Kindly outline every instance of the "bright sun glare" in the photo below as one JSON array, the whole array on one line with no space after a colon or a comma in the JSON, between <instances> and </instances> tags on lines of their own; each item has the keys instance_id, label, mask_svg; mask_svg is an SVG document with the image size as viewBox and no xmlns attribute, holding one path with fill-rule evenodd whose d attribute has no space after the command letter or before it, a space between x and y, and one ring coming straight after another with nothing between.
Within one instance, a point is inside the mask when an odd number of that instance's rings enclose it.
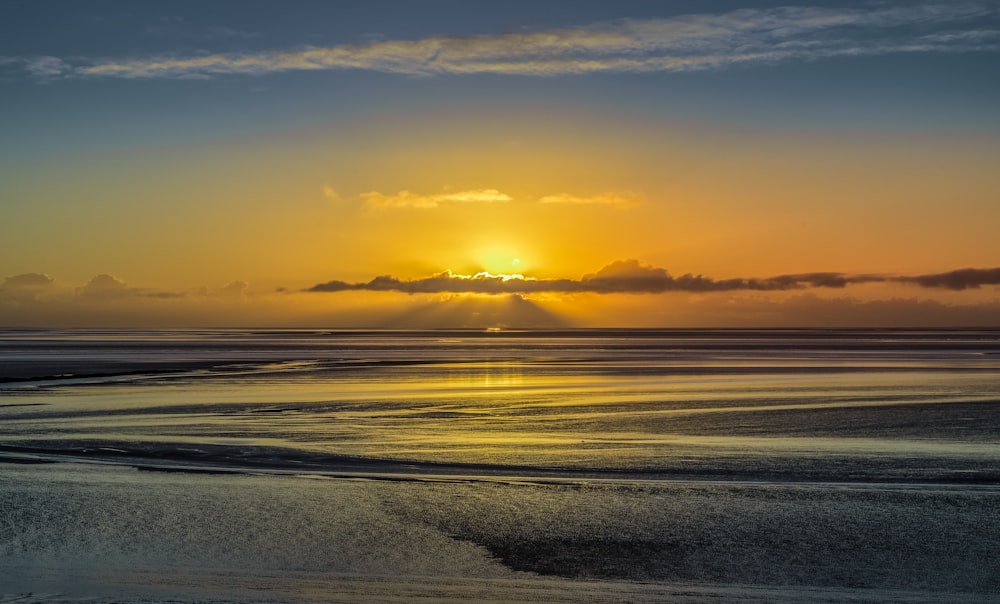
<instances>
[{"instance_id":1,"label":"bright sun glare","mask_svg":"<svg viewBox=\"0 0 1000 604\"><path fill-rule=\"evenodd\" d=\"M511 246L499 244L497 245L491 245L480 248L475 255L477 261L487 272L504 274L513 272L516 269L521 269L523 262L519 255Z\"/></svg>"}]
</instances>

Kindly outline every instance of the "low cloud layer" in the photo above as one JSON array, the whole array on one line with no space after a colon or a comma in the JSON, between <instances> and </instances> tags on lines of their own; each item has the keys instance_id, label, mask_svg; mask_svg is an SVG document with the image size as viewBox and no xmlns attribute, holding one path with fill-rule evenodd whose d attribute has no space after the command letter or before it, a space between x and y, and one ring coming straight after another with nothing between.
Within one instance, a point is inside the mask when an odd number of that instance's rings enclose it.
<instances>
[{"instance_id":1,"label":"low cloud layer","mask_svg":"<svg viewBox=\"0 0 1000 604\"><path fill-rule=\"evenodd\" d=\"M53 283L54 280L49 276L41 273L27 273L6 277L0 288L5 289L40 288L45 287Z\"/></svg>"},{"instance_id":2,"label":"low cloud layer","mask_svg":"<svg viewBox=\"0 0 1000 604\"><path fill-rule=\"evenodd\" d=\"M842 288L852 285L868 283L898 283L958 291L1000 284L1000 268L986 269L964 269L943 273L912 276L884 275L855 275L833 272L822 272L782 275L765 278L735 278L718 280L700 275L687 274L677 277L672 276L666 269L643 265L634 259L612 263L593 274L585 275L579 279L535 279L518 275L501 275L484 272L473 275L461 275L446 271L433 276L419 279L401 279L388 275L377 277L365 283L352 283L336 280L318 284L304 291L313 292L336 292L356 290L401 292L410 294L425 293L457 293L512 294L546 293L651 294L673 292L703 293L731 291L782 291L812 288Z\"/></svg>"},{"instance_id":3,"label":"low cloud layer","mask_svg":"<svg viewBox=\"0 0 1000 604\"><path fill-rule=\"evenodd\" d=\"M572 28L476 36L438 36L415 40L395 40L290 50L165 57L86 60L45 56L4 58L2 63L17 64L36 77L195 78L222 75L257 75L289 71L365 70L414 75L496 74L546 76L606 72L676 72L726 68L737 64L769 64L844 56L882 55L890 53L996 51L1000 48L1000 30L995 26L1000 10L995 3L982 1L898 6L875 5L871 8L809 6L738 10L721 14L698 14L659 19L625 19Z\"/></svg>"},{"instance_id":4,"label":"low cloud layer","mask_svg":"<svg viewBox=\"0 0 1000 604\"><path fill-rule=\"evenodd\" d=\"M1000 285L999 269L969 269L925 275L884 276L814 273L758 279L716 279L691 275L673 277L663 269L623 260L579 279L534 280L518 275L457 275L446 272L426 279L406 280L385 276L358 285L335 280L303 291L253 292L246 282L237 280L220 287L169 291L135 287L112 275L100 275L81 285L62 283L39 272L0 278L0 328L32 327L352 327L407 328L508 326L531 327L576 326L619 327L979 327L1000 325L1000 296L973 297L966 304L907 294L905 288L892 289L890 299L854 299L847 294L850 284L874 282L908 284L912 291L972 289ZM604 296L583 301L571 296L529 296L535 292L657 293L666 292L720 292L696 297ZM446 295L450 293L494 293L490 296ZM327 297L308 292L345 292ZM833 288L838 294L822 293L818 288ZM412 293L444 294L416 297Z\"/></svg>"},{"instance_id":5,"label":"low cloud layer","mask_svg":"<svg viewBox=\"0 0 1000 604\"><path fill-rule=\"evenodd\" d=\"M198 300L211 299L237 301L245 298L249 287L246 281L238 280L233 281L220 288L200 288L182 291L173 291L132 286L123 280L110 274L98 274L82 286L74 286L58 282L50 276L40 273L25 273L4 278L0 282L0 303L63 302L69 301L82 303L107 304L145 299L169 300L186 299Z\"/></svg>"},{"instance_id":6,"label":"low cloud layer","mask_svg":"<svg viewBox=\"0 0 1000 604\"><path fill-rule=\"evenodd\" d=\"M133 290L131 290L125 282L111 275L105 274L100 274L91 279L87 284L77 290L77 295L86 298L116 298L124 296L133 295Z\"/></svg>"},{"instance_id":7,"label":"low cloud layer","mask_svg":"<svg viewBox=\"0 0 1000 604\"><path fill-rule=\"evenodd\" d=\"M926 287L944 288L957 291L979 288L984 285L1000 285L1000 268L984 269L973 269L969 268L943 273L901 278L898 280Z\"/></svg>"},{"instance_id":8,"label":"low cloud layer","mask_svg":"<svg viewBox=\"0 0 1000 604\"><path fill-rule=\"evenodd\" d=\"M25 273L4 278L0 285L0 303L7 302L26 303L34 301L48 290L55 280L46 274L36 273Z\"/></svg>"}]
</instances>

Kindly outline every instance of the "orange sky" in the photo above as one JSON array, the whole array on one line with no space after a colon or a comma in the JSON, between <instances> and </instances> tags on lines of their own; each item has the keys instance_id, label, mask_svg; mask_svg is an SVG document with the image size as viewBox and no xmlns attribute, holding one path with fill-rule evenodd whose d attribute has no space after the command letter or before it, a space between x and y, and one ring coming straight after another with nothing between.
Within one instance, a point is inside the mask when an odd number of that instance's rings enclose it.
<instances>
[{"instance_id":1,"label":"orange sky","mask_svg":"<svg viewBox=\"0 0 1000 604\"><path fill-rule=\"evenodd\" d=\"M989 112L980 115L982 128L971 127L957 111L998 95L995 87L944 91L936 103L908 97L857 102L857 89L883 69L907 85L906 69L838 59L811 66L722 68L697 76L669 73L520 76L295 75L215 76L172 84L154 79L26 81L2 84L23 96L108 94L142 95L186 89L192 118L148 105L116 131L112 96L89 114L106 126L99 135L59 139L24 102L9 100L5 119L29 123L21 148L5 148L0 184L0 325L242 325L376 326L398 323L415 308L437 303L453 309L430 322L481 324L545 323L499 307L504 296L443 291L414 294L361 288L337 292L305 291L328 280L362 285L383 274L408 282L450 271L457 275L518 274L525 278L579 280L617 262L721 281L826 272L884 277L881 282L828 288L806 284L780 290L733 287L722 291L598 292L513 291L556 325L912 325L1000 324L1000 291L990 278L962 289L919 285L902 278L1000 266L1000 130ZM213 129L209 121L261 110L253 94L302 111L293 118L271 105L271 118ZM971 54L948 58L977 76L982 56ZM790 83L803 76L833 98L815 97ZM319 77L353 87L349 104L340 88L316 88ZM88 128L82 115L68 127ZM455 300L478 296L475 305Z\"/></svg>"}]
</instances>

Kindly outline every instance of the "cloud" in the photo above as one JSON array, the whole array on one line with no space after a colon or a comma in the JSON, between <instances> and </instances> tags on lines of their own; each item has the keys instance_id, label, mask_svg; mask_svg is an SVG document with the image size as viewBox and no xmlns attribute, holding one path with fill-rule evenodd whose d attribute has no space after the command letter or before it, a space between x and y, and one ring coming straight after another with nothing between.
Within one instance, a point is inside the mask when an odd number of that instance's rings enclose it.
<instances>
[{"instance_id":1,"label":"cloud","mask_svg":"<svg viewBox=\"0 0 1000 604\"><path fill-rule=\"evenodd\" d=\"M462 191L433 194L419 194L404 190L394 195L388 195L375 191L362 193L361 197L368 206L382 208L436 208L446 204L479 203L499 203L513 201L513 197L496 189L474 189ZM544 196L538 199L539 204L566 204L599 205L626 207L637 205L641 200L641 194L629 192L609 192L589 197L579 196L567 193L561 193ZM339 199L335 191L324 186L324 194L331 199Z\"/></svg>"},{"instance_id":2,"label":"cloud","mask_svg":"<svg viewBox=\"0 0 1000 604\"><path fill-rule=\"evenodd\" d=\"M413 280L402 280L389 275L378 276L366 283L351 284L343 281L331 281L314 286L305 291L318 292L335 292L351 290L390 291L409 293L481 293L501 294L522 293L532 291L555 291L544 289L535 289L536 285L541 287L550 286L554 281L538 281L526 278L521 275L501 275L482 272L471 276L454 274L449 270L430 277Z\"/></svg>"},{"instance_id":3,"label":"cloud","mask_svg":"<svg viewBox=\"0 0 1000 604\"><path fill-rule=\"evenodd\" d=\"M85 285L76 289L76 297L82 300L101 301L119 300L130 298L177 299L187 297L185 293L129 287L126 282L108 274L99 274L93 278Z\"/></svg>"},{"instance_id":4,"label":"cloud","mask_svg":"<svg viewBox=\"0 0 1000 604\"><path fill-rule=\"evenodd\" d=\"M385 40L337 46L179 57L162 57L76 61L71 74L83 77L148 78L192 78L219 75L259 75L286 71L355 69L414 75L463 74L495 74L545 76L607 72L678 72L725 68L729 66L815 60L830 57L905 53L993 51L1000 49L1000 31L995 22L1000 10L995 3L982 1L900 6L876 5L870 8L809 6L738 10L720 14L698 14L655 19L625 19L572 28L473 36L437 36L414 40ZM41 74L65 73L61 66L39 67Z\"/></svg>"},{"instance_id":5,"label":"cloud","mask_svg":"<svg viewBox=\"0 0 1000 604\"><path fill-rule=\"evenodd\" d=\"M52 56L30 56L26 57L6 56L0 58L0 66L15 70L22 70L37 79L45 81L63 76L73 75L77 68L60 58Z\"/></svg>"},{"instance_id":6,"label":"cloud","mask_svg":"<svg viewBox=\"0 0 1000 604\"><path fill-rule=\"evenodd\" d=\"M366 203L372 207L417 208L436 208L442 204L461 203L491 203L512 201L512 197L494 189L476 189L456 192L448 192L437 194L423 195L404 190L395 195L386 195L373 191L361 194Z\"/></svg>"},{"instance_id":7,"label":"cloud","mask_svg":"<svg viewBox=\"0 0 1000 604\"><path fill-rule=\"evenodd\" d=\"M26 273L5 278L2 286L4 289L11 288L39 288L47 286L53 283L54 279L45 274L37 273Z\"/></svg>"},{"instance_id":8,"label":"cloud","mask_svg":"<svg viewBox=\"0 0 1000 604\"><path fill-rule=\"evenodd\" d=\"M29 58L25 62L25 70L37 77L42 79L56 77L69 73L73 68L60 58L48 56Z\"/></svg>"},{"instance_id":9,"label":"cloud","mask_svg":"<svg viewBox=\"0 0 1000 604\"><path fill-rule=\"evenodd\" d=\"M93 278L85 285L77 290L77 295L83 298L100 299L118 298L132 294L132 292L125 282L109 274L99 274Z\"/></svg>"},{"instance_id":10,"label":"cloud","mask_svg":"<svg viewBox=\"0 0 1000 604\"><path fill-rule=\"evenodd\" d=\"M812 288L842 288L855 284L899 282L929 287L946 287L957 290L989 284L1000 284L1000 269L968 269L935 275L915 276L859 275L831 272L822 272L782 275L765 278L735 278L718 280L700 275L687 274L677 277L672 276L666 269L643 265L635 259L612 262L596 273L585 275L579 279L536 279L517 274L507 275L484 272L473 275L461 275L446 271L426 278L406 280L387 275L377 277L366 283L351 283L335 280L315 285L304 291L315 292L337 292L353 290L390 291L409 293L458 293L513 294L547 293L650 294L673 292L701 293L735 291L782 291Z\"/></svg>"},{"instance_id":11,"label":"cloud","mask_svg":"<svg viewBox=\"0 0 1000 604\"><path fill-rule=\"evenodd\" d=\"M328 185L323 185L322 190L323 196L330 201L337 202L341 200L340 196L333 188Z\"/></svg>"},{"instance_id":12,"label":"cloud","mask_svg":"<svg viewBox=\"0 0 1000 604\"><path fill-rule=\"evenodd\" d=\"M246 281L240 280L236 280L227 284L218 291L219 296L224 299L231 300L241 300L245 299L249 285Z\"/></svg>"},{"instance_id":13,"label":"cloud","mask_svg":"<svg viewBox=\"0 0 1000 604\"><path fill-rule=\"evenodd\" d=\"M37 300L40 295L53 284L54 280L50 276L39 273L26 273L7 277L0 284L0 302L13 302L17 303L30 302Z\"/></svg>"},{"instance_id":14,"label":"cloud","mask_svg":"<svg viewBox=\"0 0 1000 604\"><path fill-rule=\"evenodd\" d=\"M623 207L628 207L638 205L641 200L641 196L635 193L618 193L611 192L588 197L584 197L563 193L545 196L539 199L539 203L548 204L574 204L597 205L607 205Z\"/></svg>"},{"instance_id":15,"label":"cloud","mask_svg":"<svg viewBox=\"0 0 1000 604\"><path fill-rule=\"evenodd\" d=\"M938 288L945 288L958 291L979 288L984 285L1000 285L1000 268L984 269L967 268L943 273L922 275L911 277L900 277L899 281L916 284L923 287Z\"/></svg>"},{"instance_id":16,"label":"cloud","mask_svg":"<svg viewBox=\"0 0 1000 604\"><path fill-rule=\"evenodd\" d=\"M852 276L839 273L824 272L783 275L766 278L737 278L717 280L699 275L686 274L679 277L673 277L665 269L641 265L637 260L615 261L593 275L586 275L579 281L581 290L594 293L662 293L676 291L700 293L741 290L758 291L783 291L809 287L840 288L852 284L885 280L876 276Z\"/></svg>"}]
</instances>

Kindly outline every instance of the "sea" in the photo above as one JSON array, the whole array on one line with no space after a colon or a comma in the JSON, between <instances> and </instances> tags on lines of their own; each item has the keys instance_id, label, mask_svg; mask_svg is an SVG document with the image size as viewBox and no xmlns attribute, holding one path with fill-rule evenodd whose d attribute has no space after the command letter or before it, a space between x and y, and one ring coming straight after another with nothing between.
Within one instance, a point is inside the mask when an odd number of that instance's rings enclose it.
<instances>
[{"instance_id":1,"label":"sea","mask_svg":"<svg viewBox=\"0 0 1000 604\"><path fill-rule=\"evenodd\" d=\"M0 603L17 602L704 602L1000 602L1000 330L585 330L7 330L0 330Z\"/></svg>"}]
</instances>

